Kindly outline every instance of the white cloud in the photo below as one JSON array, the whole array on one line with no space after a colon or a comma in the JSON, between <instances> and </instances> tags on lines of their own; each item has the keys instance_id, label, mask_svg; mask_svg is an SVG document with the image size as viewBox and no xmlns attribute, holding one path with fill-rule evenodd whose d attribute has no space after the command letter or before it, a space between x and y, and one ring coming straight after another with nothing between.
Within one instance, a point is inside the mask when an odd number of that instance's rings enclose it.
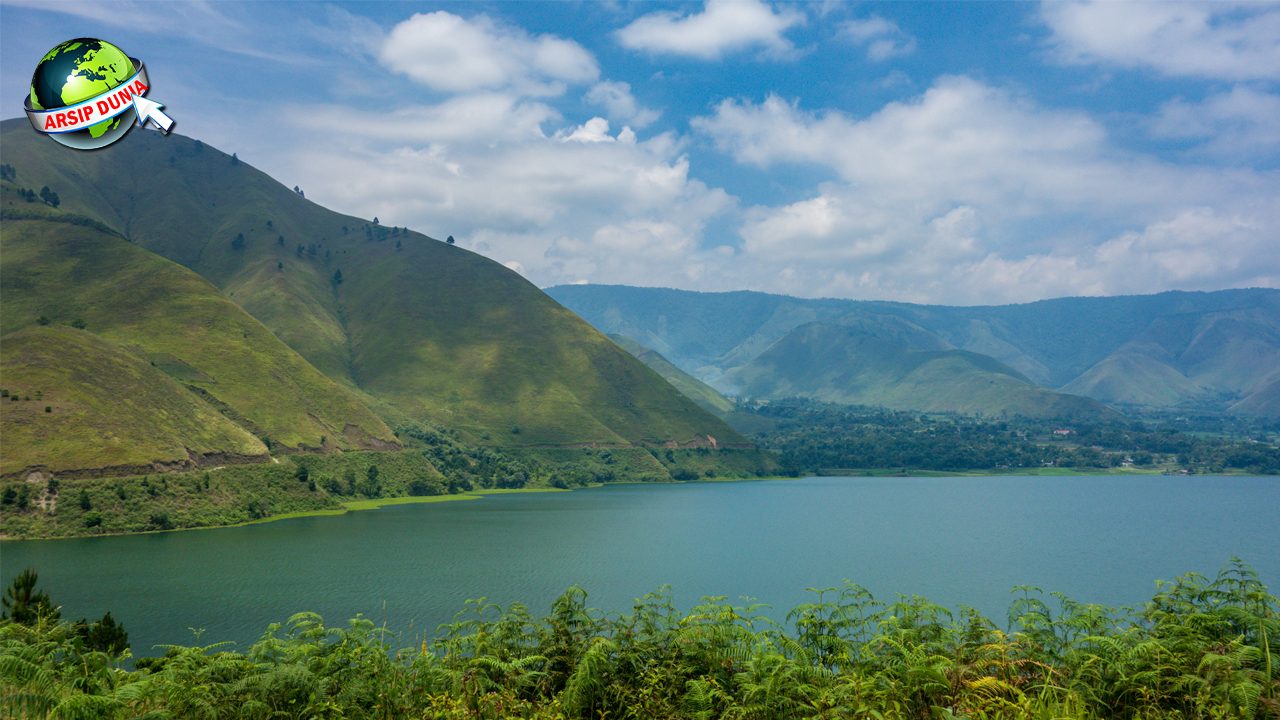
<instances>
[{"instance_id":1,"label":"white cloud","mask_svg":"<svg viewBox=\"0 0 1280 720\"><path fill-rule=\"evenodd\" d=\"M1041 109L1004 91L965 78L943 78L915 101L890 104L863 120L836 112L808 113L774 96L759 104L725 100L712 115L692 123L741 162L766 168L785 163L829 167L839 179L820 184L813 197L784 205L749 208L740 230L744 243L735 270L757 280L759 289L813 296L849 296L935 302L1009 302L1078 294L1144 293L1173 288L1195 289L1252 283L1280 286L1280 253L1265 251L1280 223L1280 194L1275 176L1245 170L1173 165L1114 149L1101 125L1080 113Z\"/></svg>"},{"instance_id":2,"label":"white cloud","mask_svg":"<svg viewBox=\"0 0 1280 720\"><path fill-rule=\"evenodd\" d=\"M608 120L596 117L578 126L554 128L560 117L547 106L495 93L458 97L436 105L417 106L386 115L371 115L336 107L294 108L284 116L287 131L302 132L318 141L290 156L291 176L308 177L307 196L336 209L439 236L454 235L463 246L493 257L540 285L577 281L679 284L705 271L721 254L699 248L707 221L735 207L731 197L692 178L678 138L665 134L640 142L629 127L611 135ZM323 131L336 124L354 129L338 138Z\"/></svg>"},{"instance_id":3,"label":"white cloud","mask_svg":"<svg viewBox=\"0 0 1280 720\"><path fill-rule=\"evenodd\" d=\"M417 14L393 27L382 48L379 59L388 67L434 89L452 92L510 88L529 95L560 95L565 83L577 84L595 81L600 71L593 56L575 42L548 35L531 36L521 29L500 26L482 14L470 20L443 11Z\"/></svg>"},{"instance_id":4,"label":"white cloud","mask_svg":"<svg viewBox=\"0 0 1280 720\"><path fill-rule=\"evenodd\" d=\"M660 112L639 106L631 91L631 86L625 82L604 81L595 85L584 98L585 102L605 108L610 119L626 122L635 127L645 128L660 116Z\"/></svg>"},{"instance_id":5,"label":"white cloud","mask_svg":"<svg viewBox=\"0 0 1280 720\"><path fill-rule=\"evenodd\" d=\"M689 56L710 60L719 59L724 53L760 46L775 54L785 54L793 49L792 44L782 34L787 30L806 21L803 14L789 8L775 13L769 5L759 0L706 0L703 12L684 16L670 12L658 12L639 18L615 33L622 46L632 49Z\"/></svg>"},{"instance_id":6,"label":"white cloud","mask_svg":"<svg viewBox=\"0 0 1280 720\"><path fill-rule=\"evenodd\" d=\"M1152 131L1156 137L1201 140L1200 149L1209 154L1251 160L1273 156L1280 154L1280 96L1255 90L1238 84L1228 92L1213 95L1198 103L1190 103L1178 98L1164 104L1152 124Z\"/></svg>"},{"instance_id":7,"label":"white cloud","mask_svg":"<svg viewBox=\"0 0 1280 720\"><path fill-rule=\"evenodd\" d=\"M865 19L851 20L841 25L840 34L848 38L856 44L867 48L868 59L878 62L897 56L907 55L915 51L917 43L915 38L901 30L895 23L876 16L872 16Z\"/></svg>"},{"instance_id":8,"label":"white cloud","mask_svg":"<svg viewBox=\"0 0 1280 720\"><path fill-rule=\"evenodd\" d=\"M1109 0L1086 0L1078 2L1055 1L1042 3L1041 16L1053 31L1053 41L1059 57L1065 62L1114 64L1123 67L1148 67L1170 76L1239 80L1280 79L1280 7L1273 3L1233 2L1116 2Z\"/></svg>"},{"instance_id":9,"label":"white cloud","mask_svg":"<svg viewBox=\"0 0 1280 720\"><path fill-rule=\"evenodd\" d=\"M321 133L336 127L343 128L343 135L417 144L445 144L461 142L497 142L543 137L542 124L561 118L559 113L541 102L520 100L513 95L498 93L482 93L451 98L439 104L407 106L373 117L363 110L342 106L298 106L285 108L282 112L291 124Z\"/></svg>"}]
</instances>

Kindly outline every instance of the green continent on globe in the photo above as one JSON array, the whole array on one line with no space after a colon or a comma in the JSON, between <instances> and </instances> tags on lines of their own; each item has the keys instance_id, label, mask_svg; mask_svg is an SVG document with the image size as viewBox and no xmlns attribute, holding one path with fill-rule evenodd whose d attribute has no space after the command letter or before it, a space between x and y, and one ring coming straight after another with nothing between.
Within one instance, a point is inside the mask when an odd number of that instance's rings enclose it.
<instances>
[{"instance_id":1,"label":"green continent on globe","mask_svg":"<svg viewBox=\"0 0 1280 720\"><path fill-rule=\"evenodd\" d=\"M75 104L117 87L134 73L133 63L120 49L107 42L90 38L78 38L61 43L46 54L37 66L31 85L31 104L34 109L54 109Z\"/></svg>"},{"instance_id":2,"label":"green continent on globe","mask_svg":"<svg viewBox=\"0 0 1280 720\"><path fill-rule=\"evenodd\" d=\"M29 101L33 110L51 110L76 104L118 87L136 72L134 64L122 50L108 42L91 38L78 38L58 44L42 58L32 78ZM78 144L74 137L83 133L94 139L101 138L110 131L122 129L122 122L127 119L123 114L95 124L86 129L58 138L60 142Z\"/></svg>"}]
</instances>

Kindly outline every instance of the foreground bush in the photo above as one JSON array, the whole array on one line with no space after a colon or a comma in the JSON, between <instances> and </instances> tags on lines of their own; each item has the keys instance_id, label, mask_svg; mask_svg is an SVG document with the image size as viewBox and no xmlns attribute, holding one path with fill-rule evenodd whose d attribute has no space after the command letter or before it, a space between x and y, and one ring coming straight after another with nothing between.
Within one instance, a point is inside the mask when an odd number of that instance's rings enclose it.
<instances>
[{"instance_id":1,"label":"foreground bush","mask_svg":"<svg viewBox=\"0 0 1280 720\"><path fill-rule=\"evenodd\" d=\"M1057 595L1060 612L1051 612L1036 588L1017 587L1005 631L968 609L957 617L917 596L884 606L854 584L817 591L815 601L790 612L787 630L755 614L758 607L735 607L715 597L681 615L665 588L638 601L630 615L606 616L585 606L586 593L573 587L555 602L548 617L536 618L518 603L505 610L474 600L430 642L397 649L394 636L359 617L343 628L327 628L318 616L306 612L271 627L243 654L219 646L166 646L163 658L140 658L134 672L120 669L129 652L114 656L88 650L71 625L40 617L32 626L10 623L0 627L0 705L7 716L42 718L547 718L1280 718L1280 625L1276 601L1249 568L1234 560L1213 582L1194 574L1164 585L1147 606L1137 610L1081 605Z\"/></svg>"}]
</instances>

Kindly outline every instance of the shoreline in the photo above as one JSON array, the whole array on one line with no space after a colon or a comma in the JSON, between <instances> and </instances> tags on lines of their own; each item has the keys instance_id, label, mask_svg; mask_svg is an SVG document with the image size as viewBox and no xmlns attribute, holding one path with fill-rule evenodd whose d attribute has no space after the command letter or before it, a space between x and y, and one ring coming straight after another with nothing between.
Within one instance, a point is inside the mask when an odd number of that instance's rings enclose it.
<instances>
[{"instance_id":1,"label":"shoreline","mask_svg":"<svg viewBox=\"0 0 1280 720\"><path fill-rule=\"evenodd\" d=\"M531 493L555 493L617 485L669 484L638 481L622 481L611 483L593 483L577 488L539 488L483 489L448 495L377 498L340 502L341 507L286 513L228 525L214 525L133 532L56 536L52 537L10 537L0 534L0 543L42 540L66 540L214 530L249 526L297 518L335 516L399 505L475 500L491 495ZM824 468L817 475L754 477L747 478L707 477L690 480L672 480L671 484L718 483L777 480L796 480L808 477L877 477L881 478L930 477L1058 477L1111 475L1118 476L1140 476L1167 475L1173 477L1253 477L1245 472L1205 473L1182 475L1157 469L1111 468L1022 468L1004 471L947 471L909 470L905 473L888 469Z\"/></svg>"}]
</instances>

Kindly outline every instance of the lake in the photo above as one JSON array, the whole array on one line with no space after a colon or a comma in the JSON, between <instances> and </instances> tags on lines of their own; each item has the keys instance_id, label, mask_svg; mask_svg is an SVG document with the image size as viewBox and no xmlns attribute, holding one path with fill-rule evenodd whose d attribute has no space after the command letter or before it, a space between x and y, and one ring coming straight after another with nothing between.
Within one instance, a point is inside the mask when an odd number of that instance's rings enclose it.
<instances>
[{"instance_id":1,"label":"lake","mask_svg":"<svg viewBox=\"0 0 1280 720\"><path fill-rule=\"evenodd\" d=\"M135 656L150 655L156 643L193 644L192 627L205 629L201 644L229 640L244 644L297 611L317 611L333 626L359 613L405 635L404 644L446 622L471 598L485 597L503 605L519 600L540 616L566 587L577 584L588 592L590 607L628 611L634 599L669 583L682 610L706 596L749 597L772 606L765 614L781 621L789 609L812 598L804 589L855 581L884 602L915 593L952 608L970 604L1002 627L1012 587L1023 583L1064 592L1077 601L1119 606L1149 600L1156 583L1192 571L1212 577L1234 554L1253 566L1274 593L1280 578L1280 479L1257 477L1077 476L1073 477L829 478L661 485L616 485L571 492L498 495L467 501L396 506L338 516L302 518L237 528L67 540L0 543L0 573L5 587L28 565L67 619L99 617L108 609L128 629Z\"/></svg>"}]
</instances>

